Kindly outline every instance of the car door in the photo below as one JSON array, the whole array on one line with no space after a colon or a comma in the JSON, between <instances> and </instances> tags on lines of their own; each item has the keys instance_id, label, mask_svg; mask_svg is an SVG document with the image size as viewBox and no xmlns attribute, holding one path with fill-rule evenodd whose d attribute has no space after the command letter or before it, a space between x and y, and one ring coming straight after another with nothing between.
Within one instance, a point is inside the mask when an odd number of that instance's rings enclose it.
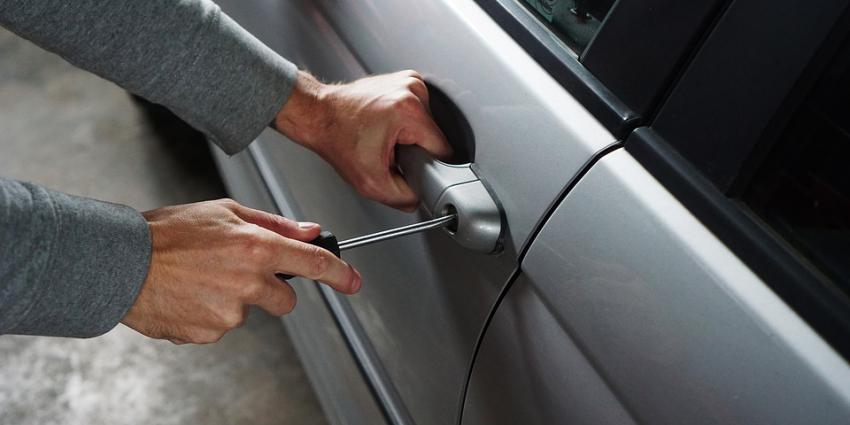
<instances>
[{"instance_id":1,"label":"car door","mask_svg":"<svg viewBox=\"0 0 850 425\"><path fill-rule=\"evenodd\" d=\"M365 279L362 291L354 297L342 297L323 287L297 285L299 307L285 319L332 422L368 421L375 408L367 402L345 403L346 391L336 379L350 379L352 361L364 377L365 385L348 382L361 398L366 387L386 421L396 423L444 424L456 421L472 354L482 327L499 294L518 265L518 254L526 245L537 224L567 184L591 158L617 141L609 130L544 69L473 1L401 2L386 0L366 2L318 1L290 1L222 2L223 9L274 49L327 81L346 81L370 74L412 68L423 73L439 99L432 107L445 131L448 122L461 122L469 131L449 132L450 141L467 152L474 172L500 206L504 224L500 251L492 255L463 248L446 232L432 232L346 252L345 258L360 269ZM427 213L405 214L361 198L315 155L270 131L263 134L245 155L230 159L218 157L234 196L298 218L318 221L343 239L428 218ZM605 109L610 126L619 128L631 116L618 108ZM593 83L582 82L584 92L592 92ZM341 341L328 328L338 329ZM331 373L335 367L347 372Z\"/></svg>"},{"instance_id":2,"label":"car door","mask_svg":"<svg viewBox=\"0 0 850 425\"><path fill-rule=\"evenodd\" d=\"M547 220L520 263L522 270L497 308L474 363L463 414L462 424L627 423L678 424L844 424L850 422L850 300L849 247L850 185L844 171L848 149L847 95L850 91L850 4L846 1L818 1L800 14L794 1L735 0L721 10L653 115L631 132L623 147L607 154L589 169Z\"/></svg>"}]
</instances>

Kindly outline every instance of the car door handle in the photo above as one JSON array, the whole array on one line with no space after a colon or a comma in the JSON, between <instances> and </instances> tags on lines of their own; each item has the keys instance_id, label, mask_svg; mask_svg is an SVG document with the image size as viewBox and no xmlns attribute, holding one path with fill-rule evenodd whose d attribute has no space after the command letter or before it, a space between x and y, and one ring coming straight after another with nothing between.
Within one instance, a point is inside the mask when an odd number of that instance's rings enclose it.
<instances>
[{"instance_id":1,"label":"car door handle","mask_svg":"<svg viewBox=\"0 0 850 425\"><path fill-rule=\"evenodd\" d=\"M433 158L423 149L414 145L398 147L396 153L397 162L406 181L419 196L423 208L433 217L455 213L458 221L446 230L461 246L480 252L493 254L502 251L503 219L504 215L495 199L474 171L471 164L449 164Z\"/></svg>"}]
</instances>

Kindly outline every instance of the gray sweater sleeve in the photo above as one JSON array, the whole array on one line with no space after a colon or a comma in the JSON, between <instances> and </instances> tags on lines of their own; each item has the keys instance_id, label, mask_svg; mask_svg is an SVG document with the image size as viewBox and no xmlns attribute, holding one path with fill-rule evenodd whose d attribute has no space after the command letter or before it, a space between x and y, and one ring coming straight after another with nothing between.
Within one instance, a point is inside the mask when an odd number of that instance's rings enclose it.
<instances>
[{"instance_id":1,"label":"gray sweater sleeve","mask_svg":"<svg viewBox=\"0 0 850 425\"><path fill-rule=\"evenodd\" d=\"M150 238L147 223L138 212L129 207L80 198L47 190L31 184L0 179L0 293L0 333L87 337L102 334L116 325L132 304L147 274L150 256Z\"/></svg>"},{"instance_id":2,"label":"gray sweater sleeve","mask_svg":"<svg viewBox=\"0 0 850 425\"><path fill-rule=\"evenodd\" d=\"M290 95L296 76L297 68L260 42L223 13L216 4L207 0L2 0L0 4L0 25L60 56L79 67L101 76L155 103L161 104L204 133L227 153L233 154L247 146L271 121Z\"/></svg>"},{"instance_id":3,"label":"gray sweater sleeve","mask_svg":"<svg viewBox=\"0 0 850 425\"><path fill-rule=\"evenodd\" d=\"M214 3L204 0L0 0L0 25L79 66L116 83L130 91L167 107L205 134L229 154L243 149L264 129L291 94L297 68L255 39L219 10ZM0 333L32 334L86 337L102 334L116 325L132 304L147 274L151 246L148 225L139 213L128 207L56 193L30 184L0 179Z\"/></svg>"}]
</instances>

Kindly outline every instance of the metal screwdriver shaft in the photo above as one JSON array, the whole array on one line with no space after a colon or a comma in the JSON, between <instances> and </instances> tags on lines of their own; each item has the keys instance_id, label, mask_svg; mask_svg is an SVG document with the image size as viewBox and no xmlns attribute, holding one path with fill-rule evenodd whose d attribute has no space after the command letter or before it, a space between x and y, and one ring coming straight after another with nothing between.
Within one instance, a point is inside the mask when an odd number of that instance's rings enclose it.
<instances>
[{"instance_id":1,"label":"metal screwdriver shaft","mask_svg":"<svg viewBox=\"0 0 850 425\"><path fill-rule=\"evenodd\" d=\"M407 235L426 231L431 229L440 228L448 226L457 219L456 213L449 215L426 221L396 228L362 236L353 238L339 242L339 250L342 251L387 240L396 238Z\"/></svg>"},{"instance_id":2,"label":"metal screwdriver shaft","mask_svg":"<svg viewBox=\"0 0 850 425\"><path fill-rule=\"evenodd\" d=\"M433 229L449 226L457 220L457 214L449 215L426 221L349 239L338 243L335 235L328 231L324 231L310 243L325 249L333 253L339 258L341 251L353 248L371 244ZM275 276L282 280L287 280L293 278L293 275L281 273L276 273Z\"/></svg>"}]
</instances>

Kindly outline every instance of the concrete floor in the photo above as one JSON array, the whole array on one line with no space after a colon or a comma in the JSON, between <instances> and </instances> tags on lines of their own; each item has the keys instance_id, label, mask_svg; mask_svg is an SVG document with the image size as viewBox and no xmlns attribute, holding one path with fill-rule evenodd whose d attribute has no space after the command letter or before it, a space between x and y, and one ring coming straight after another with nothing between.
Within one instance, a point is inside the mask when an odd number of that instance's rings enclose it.
<instances>
[{"instance_id":1,"label":"concrete floor","mask_svg":"<svg viewBox=\"0 0 850 425\"><path fill-rule=\"evenodd\" d=\"M218 344L203 346L176 346L167 342L150 340L121 325L102 337L86 340L0 335L0 424L208 424L322 424L326 422L287 335L277 319L255 310L245 326L228 334ZM0 29L0 176L31 181L66 192L130 205L142 210L168 205L222 197L223 189L203 144L194 134L173 126L153 125L149 115L120 88L75 68Z\"/></svg>"}]
</instances>

